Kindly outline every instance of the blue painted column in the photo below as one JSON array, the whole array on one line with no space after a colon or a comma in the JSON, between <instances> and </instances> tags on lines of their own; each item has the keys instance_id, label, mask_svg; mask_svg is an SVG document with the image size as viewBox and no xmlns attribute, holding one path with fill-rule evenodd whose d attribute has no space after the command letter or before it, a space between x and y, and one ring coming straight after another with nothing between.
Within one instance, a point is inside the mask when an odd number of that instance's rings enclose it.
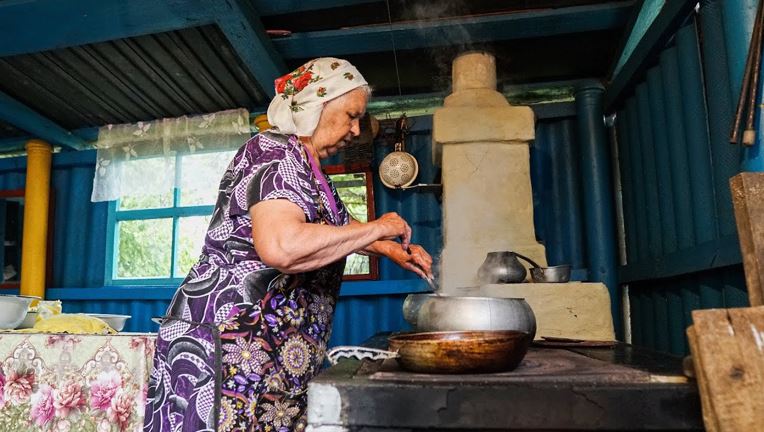
<instances>
[{"instance_id":1,"label":"blue painted column","mask_svg":"<svg viewBox=\"0 0 764 432\"><path fill-rule=\"evenodd\" d=\"M762 93L764 90L764 76L760 76L760 84L757 97L755 126L756 130L756 139L753 146L743 148L743 159L741 165L741 171L756 172L764 172L764 154L762 154L762 133L764 130L764 119L762 116ZM761 74L764 75L764 69Z\"/></svg>"},{"instance_id":2,"label":"blue painted column","mask_svg":"<svg viewBox=\"0 0 764 432\"><path fill-rule=\"evenodd\" d=\"M702 7L709 7L712 2L720 5L722 9L723 26L724 30L730 80L729 79L731 93L735 99L740 92L745 67L745 63L752 33L753 24L755 20L757 0L717 0L713 1L704 1Z\"/></svg>"},{"instance_id":3,"label":"blue painted column","mask_svg":"<svg viewBox=\"0 0 764 432\"><path fill-rule=\"evenodd\" d=\"M727 49L727 59L730 77L730 86L733 100L737 101L741 88L747 54L749 47L756 11L757 0L716 0L715 2L721 5L725 40ZM743 149L740 166L743 171L764 171L764 156L761 151L761 133L763 126L760 113L761 95L764 84L760 78L760 86L757 99L756 120L757 139L754 145Z\"/></svg>"},{"instance_id":4,"label":"blue painted column","mask_svg":"<svg viewBox=\"0 0 764 432\"><path fill-rule=\"evenodd\" d=\"M616 258L615 217L611 176L611 163L604 122L603 100L604 88L597 82L583 84L576 89L576 104L578 127L578 140L580 148L581 173L584 201L585 234L587 249L587 258L590 280L606 283L610 294L612 316L617 337L622 337L621 295L616 272Z\"/></svg>"}]
</instances>

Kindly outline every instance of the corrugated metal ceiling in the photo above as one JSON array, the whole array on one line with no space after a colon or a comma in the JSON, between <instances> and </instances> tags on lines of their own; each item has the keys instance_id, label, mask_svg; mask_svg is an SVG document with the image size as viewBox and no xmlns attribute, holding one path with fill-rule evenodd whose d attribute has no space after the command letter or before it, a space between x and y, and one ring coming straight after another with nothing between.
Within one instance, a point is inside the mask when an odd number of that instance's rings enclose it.
<instances>
[{"instance_id":1,"label":"corrugated metal ceiling","mask_svg":"<svg viewBox=\"0 0 764 432\"><path fill-rule=\"evenodd\" d=\"M216 26L206 26L32 54L0 58L0 90L67 129L72 129L218 111L239 107L253 108L267 103L264 94L254 79L242 65L225 37ZM14 137L13 131L0 126L0 137Z\"/></svg>"}]
</instances>

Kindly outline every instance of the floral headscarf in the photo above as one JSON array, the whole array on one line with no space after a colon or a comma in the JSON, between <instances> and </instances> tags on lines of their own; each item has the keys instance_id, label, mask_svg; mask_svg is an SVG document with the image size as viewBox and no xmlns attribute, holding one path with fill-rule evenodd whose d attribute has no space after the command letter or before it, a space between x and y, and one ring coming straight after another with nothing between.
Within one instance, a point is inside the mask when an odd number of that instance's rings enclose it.
<instances>
[{"instance_id":1,"label":"floral headscarf","mask_svg":"<svg viewBox=\"0 0 764 432\"><path fill-rule=\"evenodd\" d=\"M334 58L320 58L310 61L294 71L275 80L275 87L276 95L271 102L267 110L268 121L280 134L294 134L300 136L311 136L316 128L325 103L367 83L363 77L354 66L345 60Z\"/></svg>"}]
</instances>

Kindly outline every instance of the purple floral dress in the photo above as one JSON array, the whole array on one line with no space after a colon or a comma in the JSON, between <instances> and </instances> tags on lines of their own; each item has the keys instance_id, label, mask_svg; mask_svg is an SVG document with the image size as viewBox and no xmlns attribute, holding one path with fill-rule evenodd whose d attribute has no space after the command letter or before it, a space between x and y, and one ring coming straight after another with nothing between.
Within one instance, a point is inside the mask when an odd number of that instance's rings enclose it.
<instances>
[{"instance_id":1,"label":"purple floral dress","mask_svg":"<svg viewBox=\"0 0 764 432\"><path fill-rule=\"evenodd\" d=\"M263 200L286 199L302 208L307 222L343 225L349 223L349 216L334 187L325 175L329 188L321 189L296 137L265 132L250 139L237 153L220 182L218 198L200 258L175 294L159 331L146 408L144 431L226 431L255 430L280 431L305 429L306 384L320 369L330 335L334 310L345 264L342 260L315 271L292 275L283 274L262 262L253 246L251 220L247 209Z\"/></svg>"}]
</instances>

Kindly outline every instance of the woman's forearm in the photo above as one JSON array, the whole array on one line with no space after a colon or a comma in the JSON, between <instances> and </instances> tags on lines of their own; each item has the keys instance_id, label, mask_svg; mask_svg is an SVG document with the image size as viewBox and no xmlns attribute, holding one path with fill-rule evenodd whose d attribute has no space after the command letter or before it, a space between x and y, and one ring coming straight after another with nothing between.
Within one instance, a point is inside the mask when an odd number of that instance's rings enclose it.
<instances>
[{"instance_id":1,"label":"woman's forearm","mask_svg":"<svg viewBox=\"0 0 764 432\"><path fill-rule=\"evenodd\" d=\"M259 256L265 264L287 273L297 273L315 270L338 260L354 252L368 248L372 244L379 240L402 239L400 244L390 242L400 248L407 247L411 236L411 230L407 223L395 213L387 213L371 223L353 223L343 226L322 225L313 223L306 223L304 214L298 206L286 200L272 200L255 204L250 210L254 246ZM381 243L371 249L381 251L386 245Z\"/></svg>"},{"instance_id":2,"label":"woman's forearm","mask_svg":"<svg viewBox=\"0 0 764 432\"><path fill-rule=\"evenodd\" d=\"M295 231L292 243L294 249L287 254L293 257L289 271L295 273L313 270L334 262L376 241L379 236L375 226L367 224L338 226L311 224L305 224L303 228Z\"/></svg>"},{"instance_id":3,"label":"woman's forearm","mask_svg":"<svg viewBox=\"0 0 764 432\"><path fill-rule=\"evenodd\" d=\"M385 256L387 255L391 247L395 247L400 248L400 244L396 242L389 240L379 240L367 245L361 249L354 251L358 253L366 255ZM350 224L357 224L361 225L364 223L351 218Z\"/></svg>"}]
</instances>

